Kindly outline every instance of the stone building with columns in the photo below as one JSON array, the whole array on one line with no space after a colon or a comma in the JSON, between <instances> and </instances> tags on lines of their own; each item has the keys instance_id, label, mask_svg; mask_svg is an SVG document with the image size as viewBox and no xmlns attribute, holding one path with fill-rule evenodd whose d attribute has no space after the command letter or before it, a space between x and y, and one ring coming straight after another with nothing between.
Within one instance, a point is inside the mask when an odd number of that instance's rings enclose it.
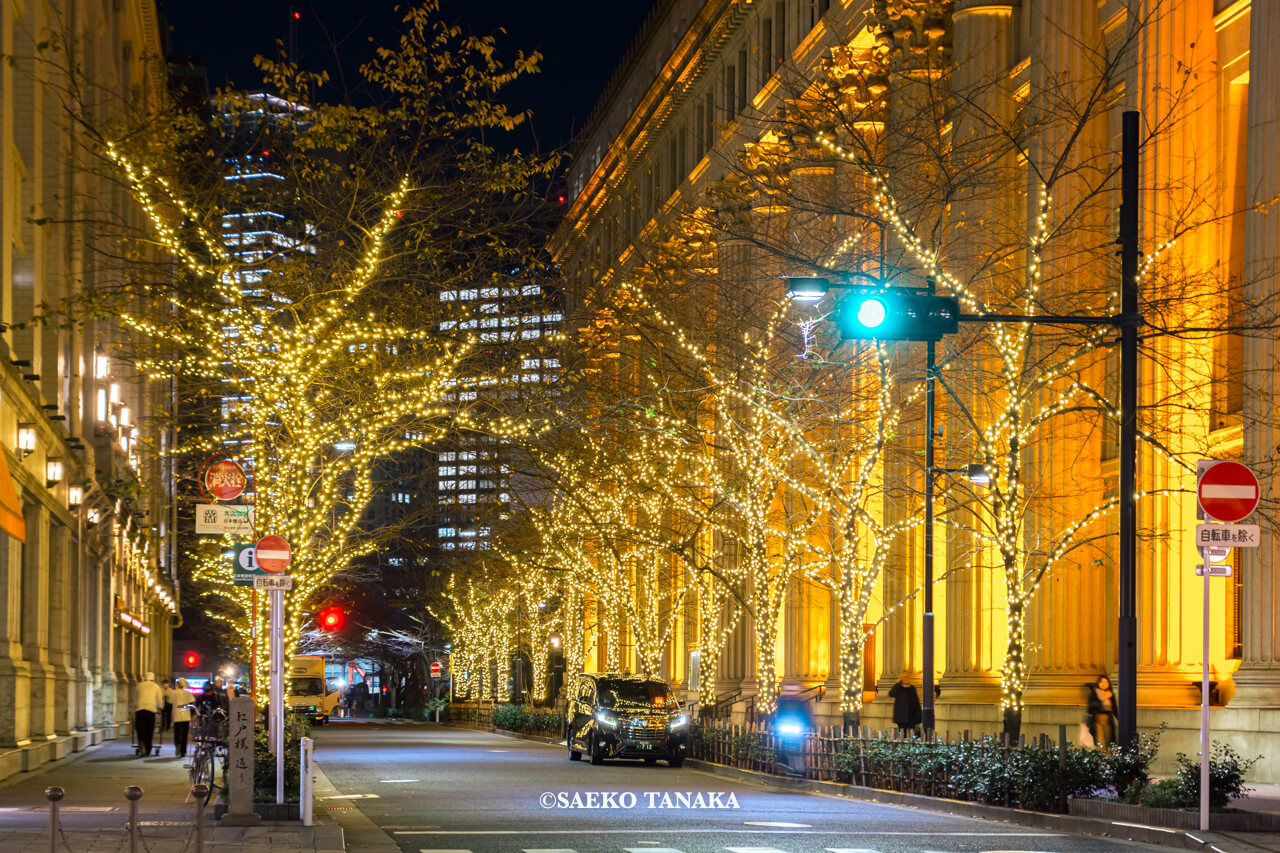
<instances>
[{"instance_id":1,"label":"stone building with columns","mask_svg":"<svg viewBox=\"0 0 1280 853\"><path fill-rule=\"evenodd\" d=\"M163 460L172 440L163 412L173 410L172 387L140 376L119 330L105 320L36 323L34 317L92 288L111 288L124 280L115 234L142 212L131 209L125 187L97 169L91 138L65 109L70 90L63 63L71 59L84 76L78 94L91 116L106 122L120 105L152 104L165 95L160 23L154 2L35 2L4 5L0 15L0 50L9 60L0 64L0 241L0 566L0 780L107 739L129 736L133 686L149 670L161 677L169 671L171 630L177 616L171 463Z\"/></svg>"},{"instance_id":2,"label":"stone building with columns","mask_svg":"<svg viewBox=\"0 0 1280 853\"><path fill-rule=\"evenodd\" d=\"M1138 729L1167 724L1161 755L1197 751L1202 595L1191 531L1196 522L1195 459L1237 459L1255 468L1262 482L1263 546L1231 554L1232 576L1212 582L1209 639L1215 737L1263 759L1253 770L1256 781L1280 782L1280 590L1276 579L1277 367L1275 323L1280 227L1271 207L1280 197L1280 155L1273 141L1280 109L1279 7L1247 0L1069 3L1039 0L660 0L581 133L569 181L570 208L551 246L583 310L600 282L625 277L640 242L670 226L680 205L704 203L765 146L793 152L790 187L827 179L838 197L849 161L875 159L886 146L907 154L928 108L938 145L918 161L921 194L954 180L933 245L903 251L942 251L956 276L941 287L980 298L987 279L1030 268L1045 285L1034 306L1044 314L1106 309L1120 270L1109 262L1116 225L1120 115L1128 109L1142 112L1143 361L1140 371L1138 618ZM1081 722L1086 683L1117 670L1118 529L1112 513L1118 474L1116 430L1083 414L1060 420L1033 446L1011 449L1021 477L1037 484L1018 533L1027 554L1051 550L1033 531L1060 531L1089 516L1089 541L1013 594L992 561L976 557L1003 544L956 533L949 516L987 513L980 490L964 505L943 493L935 539L937 722L939 730L1000 731L1013 599L1021 605L1023 730L1032 735ZM886 689L904 672L920 683L923 537L917 527L895 546L867 616L865 723L887 725L893 710ZM827 697L838 684L836 607L821 585L793 585L778 643L783 690L809 699L819 721L839 721L839 707ZM821 251L796 245L815 238L799 208L753 206L752 263L734 265L722 244L720 273L765 289L767 276L812 274ZM740 626L728 644L718 690L741 716L755 685L749 631ZM1117 359L1095 341L1077 366L1079 381L1115 399ZM957 373L955 403L942 403L944 460L962 451L958 410L987 391ZM819 84L836 81L837 116L872 108L877 114L831 131L804 102ZM1045 236L1003 268L992 246L960 238L997 229ZM686 687L697 631L678 630L667 673ZM885 236L878 257L908 229L881 205L874 214ZM1052 107L1080 123L1030 125L1027 114ZM928 102L914 102L904 81L937 83ZM956 178L981 167L998 176L981 185ZM1000 155L991 130L1018 126ZM1052 200L1037 197L1037 183L1054 186ZM852 208L827 233L856 220ZM913 204L906 195L894 199L899 213ZM849 142L864 131L876 144Z\"/></svg>"}]
</instances>

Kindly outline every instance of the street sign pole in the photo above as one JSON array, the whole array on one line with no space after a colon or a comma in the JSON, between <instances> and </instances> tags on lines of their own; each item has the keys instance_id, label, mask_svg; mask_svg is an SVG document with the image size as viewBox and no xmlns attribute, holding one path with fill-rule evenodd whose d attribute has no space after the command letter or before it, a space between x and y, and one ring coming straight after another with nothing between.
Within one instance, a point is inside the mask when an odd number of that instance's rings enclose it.
<instances>
[{"instance_id":1,"label":"street sign pole","mask_svg":"<svg viewBox=\"0 0 1280 853\"><path fill-rule=\"evenodd\" d=\"M1203 558L1203 629L1200 750L1201 754L1200 777L1200 831L1208 831L1209 827L1208 806L1209 802L1209 756L1210 752L1209 683L1210 590L1211 562L1208 548L1205 548Z\"/></svg>"},{"instance_id":2,"label":"street sign pole","mask_svg":"<svg viewBox=\"0 0 1280 853\"><path fill-rule=\"evenodd\" d=\"M285 768L284 727L283 662L283 589L273 587L270 591L270 665L271 751L275 753L276 761L276 804L284 804L284 772Z\"/></svg>"}]
</instances>

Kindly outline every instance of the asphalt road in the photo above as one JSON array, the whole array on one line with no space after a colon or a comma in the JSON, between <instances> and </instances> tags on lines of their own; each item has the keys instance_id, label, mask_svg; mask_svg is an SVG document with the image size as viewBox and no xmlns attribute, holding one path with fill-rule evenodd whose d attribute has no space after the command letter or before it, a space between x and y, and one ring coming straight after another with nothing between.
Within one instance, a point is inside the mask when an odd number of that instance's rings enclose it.
<instances>
[{"instance_id":1,"label":"asphalt road","mask_svg":"<svg viewBox=\"0 0 1280 853\"><path fill-rule=\"evenodd\" d=\"M400 849L409 853L517 853L818 853L1018 853L1022 851L1152 851L1151 846L1048 832L894 806L761 788L691 769L618 760L594 767L586 761L569 762L565 748L464 729L352 722L315 729L317 763L335 790L319 792L323 804L345 825L350 852Z\"/></svg>"}]
</instances>

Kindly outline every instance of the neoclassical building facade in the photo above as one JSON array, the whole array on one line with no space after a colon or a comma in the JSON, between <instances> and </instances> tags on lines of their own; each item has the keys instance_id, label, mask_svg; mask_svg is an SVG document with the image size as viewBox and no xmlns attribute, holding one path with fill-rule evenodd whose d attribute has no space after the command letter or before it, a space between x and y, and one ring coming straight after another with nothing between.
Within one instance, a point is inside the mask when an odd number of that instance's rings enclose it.
<instances>
[{"instance_id":1,"label":"neoclassical building facade","mask_svg":"<svg viewBox=\"0 0 1280 853\"><path fill-rule=\"evenodd\" d=\"M1115 232L1121 114L1142 113L1141 219L1146 326L1140 372L1139 527L1137 582L1139 730L1165 725L1162 759L1197 749L1202 596L1195 545L1195 458L1240 460L1260 473L1262 547L1232 552L1232 577L1212 579L1209 638L1214 736L1263 759L1253 770L1257 781L1280 782L1280 589L1277 585L1277 355L1273 316L1280 266L1280 154L1273 142L1280 113L1280 7L1246 0L1191 0L1078 3L1053 0L665 0L659 2L588 121L570 177L570 208L551 246L579 301L590 301L600 282L625 277L642 241L661 231L681 206L705 202L767 144L828 155L793 165L789 186L842 182L842 162L872 159L900 133L922 137L901 118L925 115L900 80L938 89L936 163L919 167L922 184L965 173L956 163L986 156L977 141L994 127L1020 127L1002 169L1019 187L963 185L944 202L947 234L936 238L959 268L980 271L957 278L980 295L984 271L1001 265L957 237L999 224L1031 235L1064 206L1076 215L1062 250L1020 249L1012 264L1054 283L1037 308L1070 314L1068 299L1096 293L1103 308L1120 272L1105 263ZM1031 585L1025 613L1025 733L1075 731L1083 716L1084 684L1117 672L1118 527L1111 512L1102 511L1090 544ZM1011 595L995 569L972 556L983 548L949 528L944 496L934 536L937 727L953 732L999 732ZM923 535L917 526L896 544L867 615L864 724L890 725L888 689L903 672L920 684ZM1114 506L1118 473L1116 432L1080 416L1014 456L1043 499L1028 510L1044 530L1060 529L1085 507ZM831 593L803 581L792 586L776 654L783 690L811 702L816 722L839 722L839 620ZM774 204L752 207L751 264L775 275L814 274L791 254L769 257L770 235L805 235L804 212ZM859 148L841 131L806 123L805 97L834 80L843 111L873 108L874 144ZM725 649L717 690L741 716L756 684L750 633L740 626ZM688 624L674 633L666 674L687 688L698 631ZM1115 393L1116 357L1101 347L1080 368L1081 383ZM1066 140L1062 124L1022 120L1051 101L1059 114L1085 115ZM940 447L960 441L944 433L960 422L944 402ZM1044 175L1063 188L1052 201L1036 198ZM955 407L982 396L981 386L957 391ZM893 222L885 244L909 230ZM733 267L721 245L721 274Z\"/></svg>"},{"instance_id":2,"label":"neoclassical building facade","mask_svg":"<svg viewBox=\"0 0 1280 853\"><path fill-rule=\"evenodd\" d=\"M86 291L116 287L124 281L117 235L133 216L124 185L102 172L90 148L97 144L70 113L107 124L115 109L153 104L166 95L159 20L154 2L49 2L5 3L0 14L0 142L0 354L0 616L0 780L107 739L128 735L133 685L149 670L161 677L169 671L171 629L177 617L171 462L164 461L173 441L163 413L174 409L173 387L141 377L118 329L104 319L75 322L34 319ZM75 98L66 73L68 61L82 74Z\"/></svg>"}]
</instances>

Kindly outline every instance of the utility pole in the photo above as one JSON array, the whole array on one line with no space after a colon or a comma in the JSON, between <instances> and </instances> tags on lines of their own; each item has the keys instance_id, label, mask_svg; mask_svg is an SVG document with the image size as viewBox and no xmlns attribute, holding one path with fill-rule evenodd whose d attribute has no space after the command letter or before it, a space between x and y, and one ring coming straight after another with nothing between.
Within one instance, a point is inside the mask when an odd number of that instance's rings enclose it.
<instances>
[{"instance_id":1,"label":"utility pole","mask_svg":"<svg viewBox=\"0 0 1280 853\"><path fill-rule=\"evenodd\" d=\"M1139 111L1127 111L1123 114L1120 227L1121 263L1120 374L1119 499L1119 536L1118 687L1118 742L1123 747L1135 745L1137 738L1136 703L1137 657L1136 587L1137 537L1136 499L1138 351L1137 328L1140 322L1137 290L1139 223Z\"/></svg>"}]
</instances>

